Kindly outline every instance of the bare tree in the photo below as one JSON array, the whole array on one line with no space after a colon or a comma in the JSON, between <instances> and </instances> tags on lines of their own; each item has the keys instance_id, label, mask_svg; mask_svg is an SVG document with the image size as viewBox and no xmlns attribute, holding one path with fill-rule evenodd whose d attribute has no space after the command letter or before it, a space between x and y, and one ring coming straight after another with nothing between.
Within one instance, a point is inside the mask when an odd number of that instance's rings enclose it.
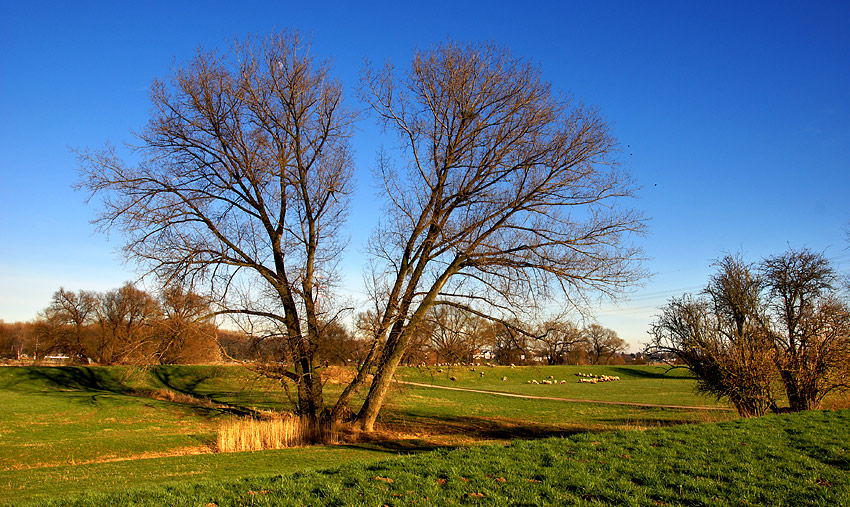
<instances>
[{"instance_id":1,"label":"bare tree","mask_svg":"<svg viewBox=\"0 0 850 507\"><path fill-rule=\"evenodd\" d=\"M38 327L44 350L60 351L66 353L73 362L86 362L89 356L87 343L91 333L90 325L94 322L95 312L98 302L98 296L95 292L83 291L73 292L60 288L53 296L51 302L43 313L42 325Z\"/></svg>"},{"instance_id":2,"label":"bare tree","mask_svg":"<svg viewBox=\"0 0 850 507\"><path fill-rule=\"evenodd\" d=\"M0 319L0 358L7 358L17 360L21 360L26 352L31 340L30 336L32 333L32 325L19 322L7 323Z\"/></svg>"},{"instance_id":3,"label":"bare tree","mask_svg":"<svg viewBox=\"0 0 850 507\"><path fill-rule=\"evenodd\" d=\"M99 364L132 363L148 364L153 357L155 335L161 316L161 310L157 301L148 293L127 282L120 288L111 290L100 296L98 305L95 310L100 331L96 336L96 342L92 348Z\"/></svg>"},{"instance_id":4,"label":"bare tree","mask_svg":"<svg viewBox=\"0 0 850 507\"><path fill-rule=\"evenodd\" d=\"M587 356L591 364L605 364L616 354L625 350L626 345L625 341L618 337L615 331L595 323L585 326L582 332L587 353Z\"/></svg>"},{"instance_id":5,"label":"bare tree","mask_svg":"<svg viewBox=\"0 0 850 507\"><path fill-rule=\"evenodd\" d=\"M482 322L477 316L471 315L459 308L451 306L435 306L431 311L422 325L428 329L429 345L440 360L451 363L464 362L472 362L474 353L479 349L483 328Z\"/></svg>"},{"instance_id":6,"label":"bare tree","mask_svg":"<svg viewBox=\"0 0 850 507\"><path fill-rule=\"evenodd\" d=\"M156 356L160 363L166 364L209 361L219 358L216 342L216 327L211 315L210 303L206 299L181 285L173 284L162 289L159 299L163 314L156 337Z\"/></svg>"},{"instance_id":7,"label":"bare tree","mask_svg":"<svg viewBox=\"0 0 850 507\"><path fill-rule=\"evenodd\" d=\"M378 338L382 352L372 358L376 367L374 380L356 420L361 429L371 431L394 373L413 336L433 305L452 305L485 317L507 319L513 310L542 304L559 294L576 303L590 291L614 294L641 276L638 251L625 243L627 236L644 228L640 214L620 207L621 198L632 195L630 179L615 163L616 142L603 118L596 111L553 92L534 66L493 45L449 43L416 53L409 71L399 76L389 63L383 70L367 68L361 91L386 128L398 135L399 149L382 155L378 169L388 200L385 218L376 231L372 245L376 300L381 301Z\"/></svg>"},{"instance_id":8,"label":"bare tree","mask_svg":"<svg viewBox=\"0 0 850 507\"><path fill-rule=\"evenodd\" d=\"M520 364L533 360L536 335L527 329L532 327L515 316L509 319L497 320L492 319L487 333L491 335L495 357L498 363L503 365L512 364Z\"/></svg>"},{"instance_id":9,"label":"bare tree","mask_svg":"<svg viewBox=\"0 0 850 507\"><path fill-rule=\"evenodd\" d=\"M586 344L585 337L581 329L573 322L563 319L553 319L541 324L537 341L537 348L541 357L545 358L548 364L555 365L568 363L576 350Z\"/></svg>"},{"instance_id":10,"label":"bare tree","mask_svg":"<svg viewBox=\"0 0 850 507\"><path fill-rule=\"evenodd\" d=\"M824 397L833 390L850 388L850 312L834 293L834 285L838 280L838 275L824 256L806 249L791 251L765 259L761 267L774 317L772 330L777 350L777 364L792 411L819 408Z\"/></svg>"},{"instance_id":11,"label":"bare tree","mask_svg":"<svg viewBox=\"0 0 850 507\"><path fill-rule=\"evenodd\" d=\"M352 161L348 142L355 114L343 107L341 85L329 75L328 64L314 62L308 46L293 32L234 44L226 53L202 50L187 64L174 70L167 80L154 82L151 92L153 114L146 128L137 137L136 155L140 161L131 165L120 160L114 149L80 152L81 177L79 186L102 200L102 212L97 222L102 229L120 229L127 237L125 253L167 281L183 281L197 288L205 286L219 313L234 316L242 325L283 342L280 350L286 350L288 366L278 371L296 386L298 410L314 422L320 417L323 405L321 381L313 360L320 322L333 307L317 304L335 278L335 262L343 246L339 233L346 216Z\"/></svg>"},{"instance_id":12,"label":"bare tree","mask_svg":"<svg viewBox=\"0 0 850 507\"><path fill-rule=\"evenodd\" d=\"M698 389L721 398L728 398L742 416L759 416L769 411L777 411L777 404L774 386L777 380L774 337L770 329L770 309L764 301L765 279L739 254L730 254L712 264L717 270L700 296L675 298L663 308L662 313L652 325L653 340L649 351L671 353L686 364L698 379Z\"/></svg>"}]
</instances>

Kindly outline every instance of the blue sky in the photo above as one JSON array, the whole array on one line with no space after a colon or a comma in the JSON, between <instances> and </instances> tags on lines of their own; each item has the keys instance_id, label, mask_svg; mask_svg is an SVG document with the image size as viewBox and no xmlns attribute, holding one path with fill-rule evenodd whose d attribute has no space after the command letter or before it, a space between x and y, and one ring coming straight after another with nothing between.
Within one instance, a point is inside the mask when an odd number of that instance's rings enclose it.
<instances>
[{"instance_id":1,"label":"blue sky","mask_svg":"<svg viewBox=\"0 0 850 507\"><path fill-rule=\"evenodd\" d=\"M671 297L704 285L712 259L739 249L754 261L792 246L824 251L844 273L850 271L850 243L845 235L850 219L850 15L849 2L581 2L238 2L147 2L5 2L0 15L0 162L0 320L32 320L57 288L107 290L136 277L133 266L125 266L117 252L122 238L97 235L89 222L96 210L71 188L78 167L70 148L122 143L145 124L149 113L148 90L153 78L166 76L171 66L186 61L198 47L223 47L235 38L291 27L312 38L314 55L333 58L334 71L349 92L354 90L364 58L406 65L415 48L446 40L492 40L539 64L546 80L589 104L596 105L611 123L624 149L623 159L642 189L635 204L651 218L649 235L639 241L651 259L646 267L656 275L629 299L597 308L599 321L638 348L658 307ZM355 138L358 184L351 212L351 245L343 265L349 292L360 292L361 249L375 220L375 194L370 172L383 137L368 117Z\"/></svg>"}]
</instances>

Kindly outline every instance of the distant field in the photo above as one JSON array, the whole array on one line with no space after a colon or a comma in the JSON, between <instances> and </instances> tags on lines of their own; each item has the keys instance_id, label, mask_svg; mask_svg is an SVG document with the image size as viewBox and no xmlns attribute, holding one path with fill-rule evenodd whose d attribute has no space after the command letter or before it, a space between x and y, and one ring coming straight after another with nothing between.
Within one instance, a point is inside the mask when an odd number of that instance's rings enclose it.
<instances>
[{"instance_id":1,"label":"distant field","mask_svg":"<svg viewBox=\"0 0 850 507\"><path fill-rule=\"evenodd\" d=\"M385 441L369 445L324 447L238 454L211 454L216 428L224 420L256 409L285 409L289 403L279 385L252 376L239 366L179 366L140 371L121 367L97 368L0 367L0 503L63 497L89 490L94 486L106 491L208 480L226 480L325 467L349 461L373 461L398 452L427 450L439 446L569 435L586 431L653 428L683 423L719 421L737 418L733 412L668 409L502 398L493 395L396 386L378 423ZM692 394L694 380L658 367L566 367L520 368L496 367L473 372L463 368L442 371L402 368L398 377L403 380L545 396L682 405L715 406L716 401ZM619 376L622 380L608 384L582 385L574 374L580 371ZM525 384L531 377L540 380L551 375L569 382L551 386ZM329 400L340 385L327 383Z\"/></svg>"},{"instance_id":2,"label":"distant field","mask_svg":"<svg viewBox=\"0 0 850 507\"><path fill-rule=\"evenodd\" d=\"M595 400L690 406L728 406L711 398L696 394L693 389L694 381L686 369L672 369L662 366L561 366L529 367L477 366L473 367L416 368L412 367L399 368L397 379L447 386L459 386L522 394ZM579 373L620 377L618 381L591 384L579 382ZM558 382L552 385L528 384L532 379L541 382L550 378Z\"/></svg>"}]
</instances>

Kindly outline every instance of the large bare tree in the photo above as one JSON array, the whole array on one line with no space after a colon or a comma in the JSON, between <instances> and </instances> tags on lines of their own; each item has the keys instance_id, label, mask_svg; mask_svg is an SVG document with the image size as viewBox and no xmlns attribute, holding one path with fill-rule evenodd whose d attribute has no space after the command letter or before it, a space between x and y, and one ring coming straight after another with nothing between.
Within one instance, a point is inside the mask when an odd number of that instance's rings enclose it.
<instances>
[{"instance_id":1,"label":"large bare tree","mask_svg":"<svg viewBox=\"0 0 850 507\"><path fill-rule=\"evenodd\" d=\"M614 294L640 277L639 251L630 246L626 237L644 228L641 215L620 205L633 192L630 178L616 163L617 144L604 118L596 111L552 90L535 66L494 45L445 43L416 53L408 71L399 73L389 64L381 69L367 68L362 86L363 96L388 130L397 135L398 145L381 155L378 171L388 200L385 217L375 233L371 248L375 261L375 293L380 309L376 351L368 359L375 367L374 379L356 420L360 429L371 431L394 373L417 328L434 305L458 306L471 313L507 321L512 311L548 304L557 294L577 303L590 291Z\"/></svg>"},{"instance_id":2,"label":"large bare tree","mask_svg":"<svg viewBox=\"0 0 850 507\"><path fill-rule=\"evenodd\" d=\"M80 152L81 187L103 201L98 224L104 229L120 229L127 236L126 254L160 276L207 289L221 314L230 314L242 323L279 340L288 355L288 365L279 373L297 386L298 411L314 421L320 417L323 404L321 381L312 360L321 322L332 322L331 307L317 302L334 278L335 260L343 247L339 232L346 217L352 162L348 141L355 115L343 106L341 85L330 76L328 65L312 59L309 46L292 32L236 43L226 52L200 50L190 62L175 69L166 80L154 82L151 92L152 116L146 128L136 135L134 163L123 162L114 149Z\"/></svg>"}]
</instances>

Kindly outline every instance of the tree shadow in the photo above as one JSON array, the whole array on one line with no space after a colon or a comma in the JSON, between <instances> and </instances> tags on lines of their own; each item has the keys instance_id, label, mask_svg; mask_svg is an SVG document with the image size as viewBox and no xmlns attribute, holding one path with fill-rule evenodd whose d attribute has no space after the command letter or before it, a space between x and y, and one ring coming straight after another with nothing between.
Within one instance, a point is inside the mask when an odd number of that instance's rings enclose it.
<instances>
[{"instance_id":1,"label":"tree shadow","mask_svg":"<svg viewBox=\"0 0 850 507\"><path fill-rule=\"evenodd\" d=\"M210 373L206 369L202 371L197 369L191 370L191 373L182 368L178 371L171 367L159 367L152 369L152 374L155 379L165 387L172 390L186 395L202 397L206 397L205 393L200 391L199 386L216 376Z\"/></svg>"},{"instance_id":2,"label":"tree shadow","mask_svg":"<svg viewBox=\"0 0 850 507\"><path fill-rule=\"evenodd\" d=\"M27 369L27 376L30 380L42 382L49 387L62 390L97 391L119 394L123 394L126 389L120 381L107 373L104 369L75 366L65 366L61 367L32 367Z\"/></svg>"},{"instance_id":3,"label":"tree shadow","mask_svg":"<svg viewBox=\"0 0 850 507\"><path fill-rule=\"evenodd\" d=\"M642 429L678 426L702 423L706 421L697 420L690 418L668 418L670 419L644 417L640 418L628 417L620 418L608 418L600 419L599 422L621 427L630 428L638 428Z\"/></svg>"},{"instance_id":4,"label":"tree shadow","mask_svg":"<svg viewBox=\"0 0 850 507\"><path fill-rule=\"evenodd\" d=\"M89 404L100 404L104 395L113 395L149 399L172 403L189 409L201 416L208 418L224 415L243 416L255 415L255 410L231 404L215 402L197 391L197 386L213 376L208 374L198 375L184 383L177 381L177 375L166 370L154 369L153 376L166 388L185 396L181 398L171 399L159 390L129 388L122 379L112 374L111 370L104 368L94 368L82 366L69 366L67 367L43 367L29 368L27 374L28 380L37 381L50 388L67 395L69 391L76 394L75 398Z\"/></svg>"},{"instance_id":5,"label":"tree shadow","mask_svg":"<svg viewBox=\"0 0 850 507\"><path fill-rule=\"evenodd\" d=\"M460 436L473 440L495 440L538 439L552 437L564 437L588 431L587 429L565 428L555 425L532 423L527 421L515 422L483 417L463 416L418 416L387 414L380 423L390 431L401 433L422 433L430 435L453 436Z\"/></svg>"},{"instance_id":6,"label":"tree shadow","mask_svg":"<svg viewBox=\"0 0 850 507\"><path fill-rule=\"evenodd\" d=\"M692 378L686 375L682 375L680 374L687 370L683 367L675 366L670 366L660 373L656 371L649 371L645 370L620 367L612 367L610 368L620 376L628 378L628 377L648 379L681 380L693 380Z\"/></svg>"},{"instance_id":7,"label":"tree shadow","mask_svg":"<svg viewBox=\"0 0 850 507\"><path fill-rule=\"evenodd\" d=\"M453 449L461 447L457 445L441 444L419 439L400 439L373 437L365 441L337 444L337 447L352 449L366 450L380 452L395 456L399 455L416 454L416 453L434 451L440 449Z\"/></svg>"}]
</instances>

